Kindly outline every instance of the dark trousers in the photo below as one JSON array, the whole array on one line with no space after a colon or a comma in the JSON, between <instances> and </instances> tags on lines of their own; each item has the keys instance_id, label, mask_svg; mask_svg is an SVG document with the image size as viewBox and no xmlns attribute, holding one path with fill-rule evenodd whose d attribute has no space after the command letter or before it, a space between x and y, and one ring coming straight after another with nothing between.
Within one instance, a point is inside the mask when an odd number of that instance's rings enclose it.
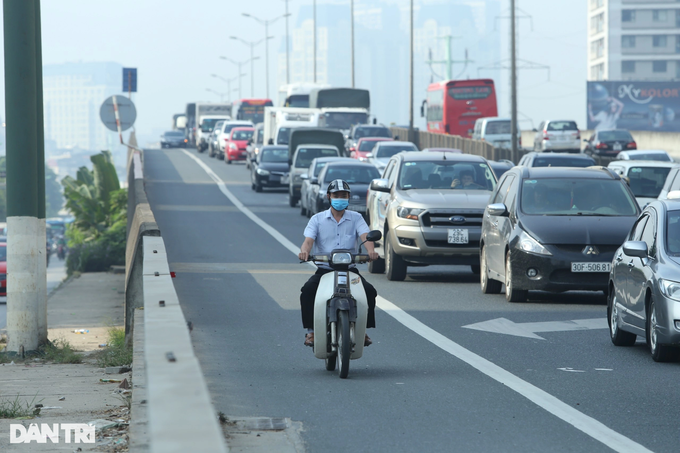
<instances>
[{"instance_id":1,"label":"dark trousers","mask_svg":"<svg viewBox=\"0 0 680 453\"><path fill-rule=\"evenodd\" d=\"M334 271L327 269L318 268L315 274L313 274L301 289L300 301L302 317L303 327L307 329L314 329L314 308L315 298L321 277L325 274ZM373 286L360 276L367 298L368 307L367 328L375 328L375 311L377 292ZM350 272L360 275L357 269L350 269Z\"/></svg>"}]
</instances>

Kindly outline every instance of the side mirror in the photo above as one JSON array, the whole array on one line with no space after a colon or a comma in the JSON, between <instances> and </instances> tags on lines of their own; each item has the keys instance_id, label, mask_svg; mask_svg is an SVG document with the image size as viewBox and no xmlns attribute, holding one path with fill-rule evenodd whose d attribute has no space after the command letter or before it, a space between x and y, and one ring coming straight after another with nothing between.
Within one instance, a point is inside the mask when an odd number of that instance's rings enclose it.
<instances>
[{"instance_id":1,"label":"side mirror","mask_svg":"<svg viewBox=\"0 0 680 453\"><path fill-rule=\"evenodd\" d=\"M308 180L309 178L308 174L306 173L301 175L300 174L300 179L303 180Z\"/></svg>"},{"instance_id":2,"label":"side mirror","mask_svg":"<svg viewBox=\"0 0 680 453\"><path fill-rule=\"evenodd\" d=\"M371 181L370 188L372 190L379 192L390 193L389 182L387 179L375 179Z\"/></svg>"},{"instance_id":3,"label":"side mirror","mask_svg":"<svg viewBox=\"0 0 680 453\"><path fill-rule=\"evenodd\" d=\"M273 145L274 143L273 139L271 137L268 141L269 146L270 145Z\"/></svg>"},{"instance_id":4,"label":"side mirror","mask_svg":"<svg viewBox=\"0 0 680 453\"><path fill-rule=\"evenodd\" d=\"M508 215L508 211L506 206L502 203L495 203L487 206L488 214L492 216L506 216Z\"/></svg>"},{"instance_id":5,"label":"side mirror","mask_svg":"<svg viewBox=\"0 0 680 453\"><path fill-rule=\"evenodd\" d=\"M623 245L623 251L626 255L634 257L644 258L648 258L648 251L646 242L642 241L626 241Z\"/></svg>"},{"instance_id":6,"label":"side mirror","mask_svg":"<svg viewBox=\"0 0 680 453\"><path fill-rule=\"evenodd\" d=\"M367 235L366 240L372 242L379 241L382 237L382 233L378 230L373 230L368 232Z\"/></svg>"},{"instance_id":7,"label":"side mirror","mask_svg":"<svg viewBox=\"0 0 680 453\"><path fill-rule=\"evenodd\" d=\"M319 183L318 178L316 177L311 177L310 180L310 184L313 184L318 185Z\"/></svg>"}]
</instances>

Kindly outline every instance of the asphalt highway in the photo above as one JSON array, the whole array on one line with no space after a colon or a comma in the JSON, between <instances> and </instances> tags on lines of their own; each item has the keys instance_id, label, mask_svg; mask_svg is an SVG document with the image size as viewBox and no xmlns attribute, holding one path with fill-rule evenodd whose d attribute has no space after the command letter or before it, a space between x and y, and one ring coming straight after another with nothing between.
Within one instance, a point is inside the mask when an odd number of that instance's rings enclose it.
<instances>
[{"instance_id":1,"label":"asphalt highway","mask_svg":"<svg viewBox=\"0 0 680 453\"><path fill-rule=\"evenodd\" d=\"M361 359L351 362L349 378L342 381L303 345L304 335L299 312L299 291L313 270L308 264L299 264L296 255L307 219L288 205L287 190L254 193L244 163L229 165L192 150L145 150L145 188L167 247L171 270L176 272L175 284L186 318L194 323L192 338L216 408L229 416L288 417L303 424L302 435L307 451L436 452L467 451L543 452L678 451L677 363L661 364L653 362L642 339L631 349L612 346L606 328L606 303L601 293L530 293L529 302L509 304L502 295L482 296L477 278L466 266L412 268L405 282L389 282L384 275L369 274L363 265L360 269L380 294L376 329L368 330L374 342Z\"/></svg>"}]
</instances>

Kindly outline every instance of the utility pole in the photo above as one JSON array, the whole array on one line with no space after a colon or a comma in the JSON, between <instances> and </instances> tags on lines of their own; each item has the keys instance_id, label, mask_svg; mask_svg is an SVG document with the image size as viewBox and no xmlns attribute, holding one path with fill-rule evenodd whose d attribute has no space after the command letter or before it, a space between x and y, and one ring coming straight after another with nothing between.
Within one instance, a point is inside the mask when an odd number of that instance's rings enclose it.
<instances>
[{"instance_id":1,"label":"utility pole","mask_svg":"<svg viewBox=\"0 0 680 453\"><path fill-rule=\"evenodd\" d=\"M290 69L289 48L289 28L288 19L290 15L288 11L288 4L289 0L285 0L285 14L286 36L286 85L290 84Z\"/></svg>"},{"instance_id":2,"label":"utility pole","mask_svg":"<svg viewBox=\"0 0 680 453\"><path fill-rule=\"evenodd\" d=\"M45 163L44 130L43 89L42 55L41 34L41 13L40 0L34 0L36 7L35 32L36 40L36 96L37 110L38 182L38 216L40 229L38 246L40 251L41 244L45 244L44 253L38 255L44 258L38 260L38 271L37 275L39 312L38 313L38 331L40 344L45 344L48 339L47 310L47 294L46 271L47 266L46 229L46 207L45 184Z\"/></svg>"},{"instance_id":3,"label":"utility pole","mask_svg":"<svg viewBox=\"0 0 680 453\"><path fill-rule=\"evenodd\" d=\"M251 66L251 97L254 97L254 60L260 57L254 57L254 47L263 41L262 40L256 41L247 41L235 36L230 36L230 39L237 40L250 47L250 52L251 56L250 60ZM239 74L242 72L239 66Z\"/></svg>"},{"instance_id":4,"label":"utility pole","mask_svg":"<svg viewBox=\"0 0 680 453\"><path fill-rule=\"evenodd\" d=\"M42 98L38 92L43 83L39 79L41 72L37 67L41 60L39 43L40 27L39 0L25 0L17 2L9 1L3 2L6 121L7 219L8 226L7 263L7 289L8 299L7 310L8 352L15 352L22 356L27 352L37 350L43 335L41 329L46 329L46 323L41 320L46 298L44 290L46 283L35 284L46 264L46 248L44 202L44 160L40 160L40 147L42 108Z\"/></svg>"},{"instance_id":5,"label":"utility pole","mask_svg":"<svg viewBox=\"0 0 680 453\"><path fill-rule=\"evenodd\" d=\"M268 20L264 20L246 13L241 13L245 17L249 17L264 25L265 27L265 35L264 39L265 43L265 50L266 68L265 72L266 78L266 98L269 99L269 70L268 47L268 40L274 38L268 34L268 28L269 24L274 24L278 20L283 17L287 18L287 14L279 16L273 19ZM287 7L287 1L286 3L286 9Z\"/></svg>"},{"instance_id":6,"label":"utility pole","mask_svg":"<svg viewBox=\"0 0 680 453\"><path fill-rule=\"evenodd\" d=\"M351 15L350 19L351 29L351 87L355 89L355 73L354 56L355 58L354 51L354 0L350 0L350 11Z\"/></svg>"},{"instance_id":7,"label":"utility pole","mask_svg":"<svg viewBox=\"0 0 680 453\"><path fill-rule=\"evenodd\" d=\"M467 59L467 52L464 60L452 60L452 40L460 38L461 37L455 37L451 35L446 35L437 37L437 39L442 39L446 40L445 47L445 60L435 60L429 59L426 63L430 65L435 64L441 64L445 65L446 73L446 79L449 80L453 79L453 64L461 63L466 65L475 61Z\"/></svg>"},{"instance_id":8,"label":"utility pole","mask_svg":"<svg viewBox=\"0 0 680 453\"><path fill-rule=\"evenodd\" d=\"M317 81L317 63L316 58L317 36L317 31L316 8L316 0L313 0L313 82L316 83Z\"/></svg>"},{"instance_id":9,"label":"utility pole","mask_svg":"<svg viewBox=\"0 0 680 453\"><path fill-rule=\"evenodd\" d=\"M414 15L413 0L410 0L410 23L409 27L410 31L409 55L410 57L409 80L409 119L408 140L414 143L415 137L413 112L414 106L414 71L413 26L413 17Z\"/></svg>"},{"instance_id":10,"label":"utility pole","mask_svg":"<svg viewBox=\"0 0 680 453\"><path fill-rule=\"evenodd\" d=\"M517 130L517 93L516 72L517 68L516 61L516 19L515 0L510 0L511 8L511 25L510 29L511 35L511 113L511 139L512 161L516 163L519 161L519 156Z\"/></svg>"}]
</instances>

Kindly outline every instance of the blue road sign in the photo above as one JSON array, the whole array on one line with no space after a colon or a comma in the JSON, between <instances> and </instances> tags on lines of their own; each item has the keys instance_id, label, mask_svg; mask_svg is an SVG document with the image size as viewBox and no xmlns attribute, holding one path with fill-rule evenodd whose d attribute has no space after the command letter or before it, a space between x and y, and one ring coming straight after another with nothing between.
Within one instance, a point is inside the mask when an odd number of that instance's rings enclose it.
<instances>
[{"instance_id":1,"label":"blue road sign","mask_svg":"<svg viewBox=\"0 0 680 453\"><path fill-rule=\"evenodd\" d=\"M123 92L137 92L137 68L123 68Z\"/></svg>"}]
</instances>

